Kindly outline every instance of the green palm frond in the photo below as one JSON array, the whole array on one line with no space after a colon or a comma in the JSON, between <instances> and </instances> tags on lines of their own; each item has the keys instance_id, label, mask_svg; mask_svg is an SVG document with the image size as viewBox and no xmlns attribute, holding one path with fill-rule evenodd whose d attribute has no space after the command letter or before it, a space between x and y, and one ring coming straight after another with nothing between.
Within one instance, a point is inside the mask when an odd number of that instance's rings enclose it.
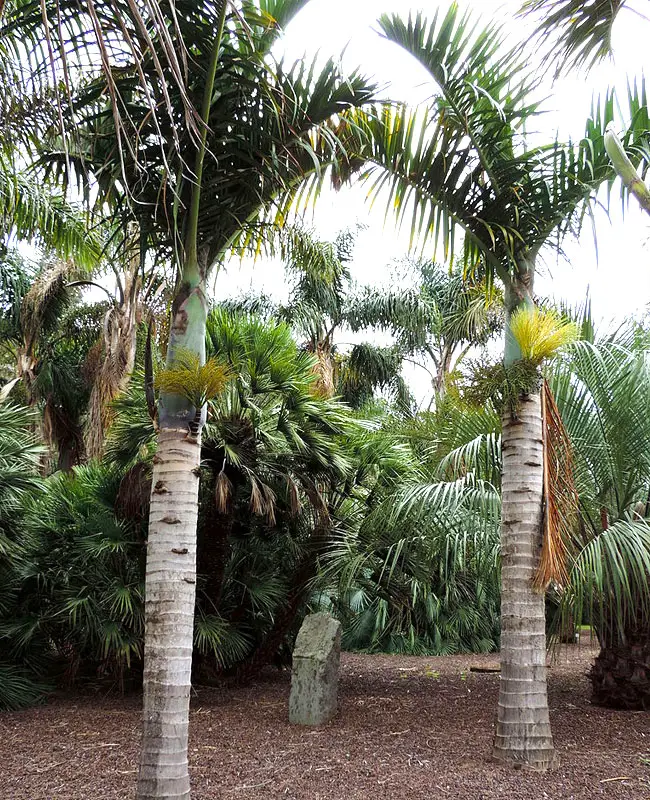
<instances>
[{"instance_id":1,"label":"green palm frond","mask_svg":"<svg viewBox=\"0 0 650 800\"><path fill-rule=\"evenodd\" d=\"M551 44L554 54L561 56L562 66L557 68L567 70L576 66L592 67L596 62L605 58L611 54L611 37L613 24L618 14L626 6L626 0L597 0L590 2L583 0L526 0L521 12L539 19L537 34L544 41Z\"/></svg>"},{"instance_id":2,"label":"green palm frond","mask_svg":"<svg viewBox=\"0 0 650 800\"><path fill-rule=\"evenodd\" d=\"M202 110L207 124L199 141L176 82L159 85L155 54L162 43L154 37L152 46L134 54L123 42L124 34L115 30L120 69L114 70L107 90L105 75L91 76L73 88L76 134L65 152L56 136L45 137L41 159L46 176L64 184L78 183L87 193L92 183L95 207L108 208L120 218L136 217L149 247L164 250L182 261L181 243L196 230L196 252L201 254L201 269L205 274L230 247L259 249L273 222L281 227L298 197L307 202L345 152L346 110L365 104L375 89L360 73L343 75L337 61L285 64L274 59L271 45L280 33L280 25L288 22L304 3L262 3L246 1L230 9L218 54L215 40L222 4L178 2L169 34L182 55L192 52L192 78L186 87L191 107ZM150 99L162 90L162 114L151 114ZM126 121L134 133L120 144L119 126ZM174 120L164 118L167 104L174 108ZM200 187L193 171L201 163ZM139 89L144 81L149 93Z\"/></svg>"},{"instance_id":3,"label":"green palm frond","mask_svg":"<svg viewBox=\"0 0 650 800\"><path fill-rule=\"evenodd\" d=\"M358 159L349 166L369 184L373 198L383 191L387 212L394 212L399 223L409 223L413 241L441 243L446 259L455 252L460 233L463 237L465 270L470 272L483 262L488 288L497 275L507 283L525 255L533 258L543 245L552 244L569 231L577 232L590 209L596 188L615 179L604 145L605 129L614 117L615 104L611 92L595 103L582 140L572 143L553 142L532 148L526 141L526 127L541 111L536 95L537 81L522 56L521 48L504 49L500 32L493 26L480 29L453 4L445 16L435 15L430 23L419 14L404 21L397 17L383 17L381 23L386 37L417 59L430 73L434 96L425 109L413 110L394 104L354 113L359 133ZM626 146L639 161L644 134L633 120L625 134Z\"/></svg>"},{"instance_id":4,"label":"green palm frond","mask_svg":"<svg viewBox=\"0 0 650 800\"><path fill-rule=\"evenodd\" d=\"M81 208L67 202L57 189L41 182L37 174L17 171L5 156L0 156L0 233L6 238L12 235L21 240L33 240L57 253L63 258L73 258L79 266L95 268L102 252L102 242L98 231L92 227L87 213Z\"/></svg>"}]
</instances>

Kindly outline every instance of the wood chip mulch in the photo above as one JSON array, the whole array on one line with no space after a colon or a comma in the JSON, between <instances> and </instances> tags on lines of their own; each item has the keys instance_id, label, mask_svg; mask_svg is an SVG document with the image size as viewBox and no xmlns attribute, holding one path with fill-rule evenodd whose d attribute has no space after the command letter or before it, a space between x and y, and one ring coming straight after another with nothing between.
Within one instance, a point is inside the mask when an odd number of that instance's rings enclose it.
<instances>
[{"instance_id":1,"label":"wood chip mulch","mask_svg":"<svg viewBox=\"0 0 650 800\"><path fill-rule=\"evenodd\" d=\"M294 800L434 800L442 797L457 800L535 800L650 799L650 714L610 711L589 705L586 672L594 651L582 645L565 648L549 672L551 714L560 767L545 775L507 769L489 760L499 674L470 672L470 666L495 664L495 656L462 655L444 658L344 655L342 659L339 716L324 728L310 729L289 726L287 719L289 673L272 671L251 687L225 690L198 688L193 697L190 746L193 800L275 798ZM140 728L140 697L98 694L93 696L56 696L45 706L0 716L0 799L8 800L120 800L134 797Z\"/></svg>"}]
</instances>

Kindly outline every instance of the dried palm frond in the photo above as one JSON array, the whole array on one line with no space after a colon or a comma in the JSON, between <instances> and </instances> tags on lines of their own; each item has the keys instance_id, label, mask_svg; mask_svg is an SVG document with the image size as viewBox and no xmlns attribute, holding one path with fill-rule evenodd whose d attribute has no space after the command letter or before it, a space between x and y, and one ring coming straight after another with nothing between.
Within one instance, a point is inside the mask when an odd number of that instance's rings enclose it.
<instances>
[{"instance_id":1,"label":"dried palm frond","mask_svg":"<svg viewBox=\"0 0 650 800\"><path fill-rule=\"evenodd\" d=\"M59 261L43 270L35 280L24 298L21 309L21 325L26 354L31 354L35 342L40 333L51 328L57 323L62 311L70 301L69 283L75 272L75 265L69 261Z\"/></svg>"},{"instance_id":2,"label":"dried palm frond","mask_svg":"<svg viewBox=\"0 0 650 800\"><path fill-rule=\"evenodd\" d=\"M331 398L335 395L334 362L332 355L331 348L327 343L318 343L315 350L316 361L313 368L317 378L313 385L314 392L318 397L327 398Z\"/></svg>"},{"instance_id":3,"label":"dried palm frond","mask_svg":"<svg viewBox=\"0 0 650 800\"><path fill-rule=\"evenodd\" d=\"M112 403L121 391L126 388L135 364L137 325L140 312L139 295L141 283L137 270L139 263L139 250L130 256L130 262L122 277L123 283L121 302L109 308L104 318L103 335L98 343L100 359L92 377L88 417L86 428L86 446L89 457L101 457L106 433L112 422L115 414ZM90 351L89 357L97 359L97 352Z\"/></svg>"},{"instance_id":4,"label":"dried palm frond","mask_svg":"<svg viewBox=\"0 0 650 800\"><path fill-rule=\"evenodd\" d=\"M222 469L217 476L215 483L215 505L218 512L225 515L230 509L230 503L232 495L233 485L223 469Z\"/></svg>"},{"instance_id":5,"label":"dried palm frond","mask_svg":"<svg viewBox=\"0 0 650 800\"><path fill-rule=\"evenodd\" d=\"M545 508L542 550L539 567L534 578L534 586L543 592L552 582L561 588L569 584L567 564L578 521L578 496L574 480L574 457L572 445L549 385L545 380L541 392L544 438L544 494Z\"/></svg>"},{"instance_id":6,"label":"dried palm frond","mask_svg":"<svg viewBox=\"0 0 650 800\"><path fill-rule=\"evenodd\" d=\"M290 514L293 516L297 516L301 511L302 505L300 497L299 487L290 475L287 475L285 479L286 480L288 497Z\"/></svg>"},{"instance_id":7,"label":"dried palm frond","mask_svg":"<svg viewBox=\"0 0 650 800\"><path fill-rule=\"evenodd\" d=\"M264 500L262 492L257 481L253 478L251 478L251 485L250 508L253 514L260 516L264 513Z\"/></svg>"},{"instance_id":8,"label":"dried palm frond","mask_svg":"<svg viewBox=\"0 0 650 800\"><path fill-rule=\"evenodd\" d=\"M139 462L132 467L126 472L119 485L114 507L116 517L120 520L140 521L148 517L151 491L151 468L147 463Z\"/></svg>"},{"instance_id":9,"label":"dried palm frond","mask_svg":"<svg viewBox=\"0 0 650 800\"><path fill-rule=\"evenodd\" d=\"M272 489L267 485L250 475L251 488L250 507L252 513L258 516L266 516L269 526L274 526L276 522L275 510L276 496Z\"/></svg>"},{"instance_id":10,"label":"dried palm frond","mask_svg":"<svg viewBox=\"0 0 650 800\"><path fill-rule=\"evenodd\" d=\"M522 307L513 313L510 323L510 331L520 347L522 358L538 365L543 361L555 355L559 349L574 341L577 336L577 326L571 321L563 321L554 311L546 309Z\"/></svg>"}]
</instances>

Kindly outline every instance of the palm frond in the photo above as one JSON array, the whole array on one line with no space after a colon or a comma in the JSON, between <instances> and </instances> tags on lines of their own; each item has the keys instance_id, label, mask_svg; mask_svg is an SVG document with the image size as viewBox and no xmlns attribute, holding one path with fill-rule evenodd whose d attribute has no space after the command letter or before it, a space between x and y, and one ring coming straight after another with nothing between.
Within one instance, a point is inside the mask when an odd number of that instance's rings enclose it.
<instances>
[{"instance_id":1,"label":"palm frond","mask_svg":"<svg viewBox=\"0 0 650 800\"><path fill-rule=\"evenodd\" d=\"M627 0L596 0L590 3L583 0L526 0L522 9L523 14L530 15L539 20L537 34L544 42L551 45L553 54L558 57L558 72L581 66L591 67L598 61L611 55L611 37L613 24L618 14L625 6Z\"/></svg>"}]
</instances>

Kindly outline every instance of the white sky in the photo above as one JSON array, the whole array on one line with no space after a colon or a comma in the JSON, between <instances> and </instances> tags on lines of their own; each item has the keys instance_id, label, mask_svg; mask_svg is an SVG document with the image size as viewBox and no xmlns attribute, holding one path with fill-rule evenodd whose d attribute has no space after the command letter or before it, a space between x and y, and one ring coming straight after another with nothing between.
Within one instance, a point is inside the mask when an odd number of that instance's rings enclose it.
<instances>
[{"instance_id":1,"label":"white sky","mask_svg":"<svg viewBox=\"0 0 650 800\"><path fill-rule=\"evenodd\" d=\"M631 203L623 219L619 201L611 212L611 222L604 211L597 212L598 257L591 226L587 225L579 242L567 239L564 244L566 259L549 252L542 260L536 284L537 294L581 305L589 291L594 317L603 327L643 313L650 301L650 219ZM342 64L348 71L357 67L387 87L385 95L412 103L423 102L430 92L425 71L402 50L379 37L376 22L382 12L398 12L404 16L421 8L431 17L439 4L443 12L448 6L447 0L419 3L408 0L312 0L290 25L283 44L288 59L319 53L324 57L343 53ZM593 98L613 82L624 90L628 76L642 75L650 32L650 22L639 14L647 9L647 0L634 0L618 16L613 35L614 61L605 63L590 72L548 83L547 113L537 125L550 142L558 131L562 138L581 138ZM339 193L327 192L317 203L311 223L320 236L332 238L336 232L360 220L369 228L359 236L351 274L359 284L381 285L391 283L390 261L405 255L408 249L408 231L396 232L390 218L384 226L384 214L379 202L373 211L368 206L363 188L346 188ZM261 261L252 268L235 263L219 276L215 288L217 297L236 294L249 288L283 298L286 290L280 265ZM523 41L531 23L514 18L521 0L461 0L460 5L498 23L516 42ZM421 400L428 391L426 373L408 370L407 378ZM531 47L531 64L536 55Z\"/></svg>"}]
</instances>

